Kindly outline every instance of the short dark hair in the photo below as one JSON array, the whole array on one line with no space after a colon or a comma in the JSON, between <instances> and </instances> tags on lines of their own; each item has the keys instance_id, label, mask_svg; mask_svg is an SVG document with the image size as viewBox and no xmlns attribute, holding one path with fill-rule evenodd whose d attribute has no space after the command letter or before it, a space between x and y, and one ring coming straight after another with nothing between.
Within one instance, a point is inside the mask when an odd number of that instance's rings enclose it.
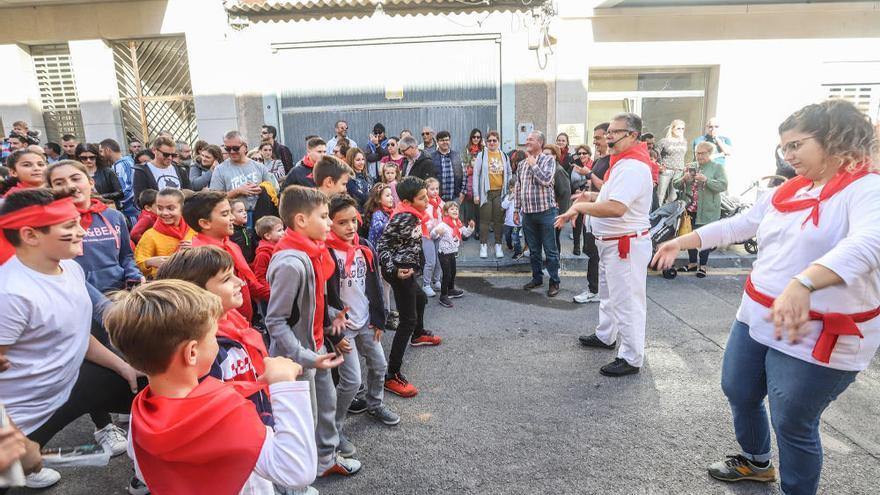
<instances>
[{"instance_id":1,"label":"short dark hair","mask_svg":"<svg viewBox=\"0 0 880 495\"><path fill-rule=\"evenodd\" d=\"M443 131L438 132L436 136L437 141L447 138L451 138L451 136L449 132L445 130L441 130Z\"/></svg>"},{"instance_id":2,"label":"short dark hair","mask_svg":"<svg viewBox=\"0 0 880 495\"><path fill-rule=\"evenodd\" d=\"M330 198L329 205L329 217L332 219L335 215L337 213L350 207L357 209L357 201L347 193L339 193L334 195Z\"/></svg>"},{"instance_id":3,"label":"short dark hair","mask_svg":"<svg viewBox=\"0 0 880 495\"><path fill-rule=\"evenodd\" d=\"M143 209L148 206L154 205L158 194L157 190L148 188L143 190L138 197L138 204L139 208Z\"/></svg>"},{"instance_id":4,"label":"short dark hair","mask_svg":"<svg viewBox=\"0 0 880 495\"><path fill-rule=\"evenodd\" d=\"M311 135L306 135L304 139L307 144L310 140L320 137L318 135L310 134Z\"/></svg>"},{"instance_id":5,"label":"short dark hair","mask_svg":"<svg viewBox=\"0 0 880 495\"><path fill-rule=\"evenodd\" d=\"M163 146L168 146L172 147L176 149L176 145L174 141L169 138L163 136L159 136L154 140L152 144L152 148L156 148L157 149Z\"/></svg>"},{"instance_id":6,"label":"short dark hair","mask_svg":"<svg viewBox=\"0 0 880 495\"><path fill-rule=\"evenodd\" d=\"M136 138L131 138L129 141L129 146L133 143L138 143L143 144L143 143L140 139Z\"/></svg>"},{"instance_id":7,"label":"short dark hair","mask_svg":"<svg viewBox=\"0 0 880 495\"><path fill-rule=\"evenodd\" d=\"M0 208L0 215L4 215L9 214L27 207L38 205L47 205L55 201L73 195L73 190L54 191L46 188L28 188L11 193L6 196L3 204ZM21 239L19 233L19 229L3 229L3 234L12 246L17 247L21 244ZM48 225L44 227L33 227L37 230L43 233L48 233L50 228Z\"/></svg>"},{"instance_id":8,"label":"short dark hair","mask_svg":"<svg viewBox=\"0 0 880 495\"><path fill-rule=\"evenodd\" d=\"M387 132L384 126L384 125L380 123L376 123L373 127L373 134L378 134Z\"/></svg>"},{"instance_id":9,"label":"short dark hair","mask_svg":"<svg viewBox=\"0 0 880 495\"><path fill-rule=\"evenodd\" d=\"M426 185L425 181L418 177L414 176L407 176L400 180L397 185L396 189L400 200L412 201L421 189L426 189Z\"/></svg>"},{"instance_id":10,"label":"short dark hair","mask_svg":"<svg viewBox=\"0 0 880 495\"><path fill-rule=\"evenodd\" d=\"M277 128L271 125L265 124L261 127L264 129L274 138L278 137L277 136Z\"/></svg>"},{"instance_id":11,"label":"short dark hair","mask_svg":"<svg viewBox=\"0 0 880 495\"><path fill-rule=\"evenodd\" d=\"M156 274L155 279L179 279L194 283L204 289L208 281L219 273L233 268L234 264L231 255L219 247L213 246L201 246L179 251L162 264Z\"/></svg>"},{"instance_id":12,"label":"short dark hair","mask_svg":"<svg viewBox=\"0 0 880 495\"><path fill-rule=\"evenodd\" d=\"M606 133L610 126L610 122L604 122L595 126L593 130L595 130L593 131L601 130Z\"/></svg>"},{"instance_id":13,"label":"short dark hair","mask_svg":"<svg viewBox=\"0 0 880 495\"><path fill-rule=\"evenodd\" d=\"M62 149L60 145L58 143L52 142L48 142L43 146L50 149L55 153L60 155L62 153Z\"/></svg>"},{"instance_id":14,"label":"short dark hair","mask_svg":"<svg viewBox=\"0 0 880 495\"><path fill-rule=\"evenodd\" d=\"M217 205L223 201L228 200L225 192L210 190L203 190L196 193L186 200L183 206L182 213L184 219L189 226L197 232L203 231L199 225L199 220L204 219L210 219L212 212Z\"/></svg>"},{"instance_id":15,"label":"short dark hair","mask_svg":"<svg viewBox=\"0 0 880 495\"><path fill-rule=\"evenodd\" d=\"M306 145L307 143L307 148L310 150L316 148L317 146L324 145L326 146L326 143L322 138L318 137L313 137L309 139L308 139Z\"/></svg>"},{"instance_id":16,"label":"short dark hair","mask_svg":"<svg viewBox=\"0 0 880 495\"><path fill-rule=\"evenodd\" d=\"M77 137L74 135L69 133L67 134L62 135L62 141L68 141L77 140Z\"/></svg>"},{"instance_id":17,"label":"short dark hair","mask_svg":"<svg viewBox=\"0 0 880 495\"><path fill-rule=\"evenodd\" d=\"M338 182L343 175L347 174L351 174L351 170L347 164L332 156L323 156L315 165L313 171L313 176L316 184L320 187L326 178L331 178L334 183Z\"/></svg>"},{"instance_id":18,"label":"short dark hair","mask_svg":"<svg viewBox=\"0 0 880 495\"><path fill-rule=\"evenodd\" d=\"M640 140L642 141L645 141L649 139L655 138L654 134L649 132L645 133L644 133L640 136Z\"/></svg>"},{"instance_id":19,"label":"short dark hair","mask_svg":"<svg viewBox=\"0 0 880 495\"><path fill-rule=\"evenodd\" d=\"M290 228L293 224L293 218L298 214L309 214L317 208L328 203L328 199L326 195L316 189L296 185L286 187L280 197L279 211L283 222Z\"/></svg>"},{"instance_id":20,"label":"short dark hair","mask_svg":"<svg viewBox=\"0 0 880 495\"><path fill-rule=\"evenodd\" d=\"M99 145L103 148L106 148L115 153L122 152L119 143L115 140L109 138L101 141Z\"/></svg>"},{"instance_id":21,"label":"short dark hair","mask_svg":"<svg viewBox=\"0 0 880 495\"><path fill-rule=\"evenodd\" d=\"M154 153L151 150L147 149L143 149L134 156L136 163L141 156L147 156L152 161L155 157Z\"/></svg>"}]
</instances>

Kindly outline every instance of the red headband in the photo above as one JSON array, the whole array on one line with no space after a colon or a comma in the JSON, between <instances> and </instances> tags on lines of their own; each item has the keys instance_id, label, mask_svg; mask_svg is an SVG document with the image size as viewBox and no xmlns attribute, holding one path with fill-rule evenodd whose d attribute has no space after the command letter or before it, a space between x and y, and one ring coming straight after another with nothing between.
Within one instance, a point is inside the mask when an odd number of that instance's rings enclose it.
<instances>
[{"instance_id":1,"label":"red headband","mask_svg":"<svg viewBox=\"0 0 880 495\"><path fill-rule=\"evenodd\" d=\"M80 215L71 196L53 202L47 205L34 205L0 216L0 229L8 229L13 230L25 227L44 227L59 224L69 220L77 219ZM5 263L15 252L14 248L0 231L0 264Z\"/></svg>"}]
</instances>

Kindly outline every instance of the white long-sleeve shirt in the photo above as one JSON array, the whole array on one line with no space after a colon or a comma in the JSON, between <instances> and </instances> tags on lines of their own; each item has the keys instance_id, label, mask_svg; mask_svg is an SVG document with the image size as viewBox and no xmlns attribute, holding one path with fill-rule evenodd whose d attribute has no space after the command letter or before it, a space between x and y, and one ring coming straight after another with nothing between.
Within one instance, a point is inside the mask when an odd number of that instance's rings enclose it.
<instances>
[{"instance_id":1,"label":"white long-sleeve shirt","mask_svg":"<svg viewBox=\"0 0 880 495\"><path fill-rule=\"evenodd\" d=\"M804 224L812 209L782 214L771 205L772 193L765 194L755 205L743 214L707 225L697 230L704 249L733 243L757 236L759 251L750 277L758 291L774 298L778 297L792 278L812 264L824 266L842 278L845 283L816 291L811 296L811 309L823 313L831 312L849 314L876 309L880 303L880 176L873 174L860 179L821 203L819 225L815 227L811 219ZM821 321L810 321L808 333L795 345L786 338L778 342L773 336L773 323L766 320L770 310L744 294L736 319L750 326L750 334L756 341L786 354L811 363L841 370L860 371L867 367L880 345L880 317L857 325L865 337L839 335L828 365L815 360L811 354L821 330ZM818 197L822 188L807 191L805 187L794 196L793 200Z\"/></svg>"},{"instance_id":2,"label":"white long-sleeve shirt","mask_svg":"<svg viewBox=\"0 0 880 495\"><path fill-rule=\"evenodd\" d=\"M317 457L308 381L279 382L271 385L269 389L275 426L274 430L267 426L266 436L256 464L252 473L239 493L241 495L275 495L273 483L284 486L297 488L309 486L314 480L317 472ZM137 478L143 480L134 452L130 428L129 432L128 455L133 460Z\"/></svg>"},{"instance_id":3,"label":"white long-sleeve shirt","mask_svg":"<svg viewBox=\"0 0 880 495\"><path fill-rule=\"evenodd\" d=\"M461 240L454 235L451 227L441 220L433 228L431 232L432 237L439 239L439 252L443 254L453 254L458 252ZM461 236L466 237L470 236L473 232L473 228L467 226L463 226L459 229Z\"/></svg>"}]
</instances>

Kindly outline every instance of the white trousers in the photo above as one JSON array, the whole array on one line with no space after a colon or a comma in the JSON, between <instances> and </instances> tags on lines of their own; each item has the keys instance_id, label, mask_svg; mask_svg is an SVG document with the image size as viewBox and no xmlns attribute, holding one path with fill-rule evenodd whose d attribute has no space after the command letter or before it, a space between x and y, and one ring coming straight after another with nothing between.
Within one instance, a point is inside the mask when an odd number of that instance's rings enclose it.
<instances>
[{"instance_id":1,"label":"white trousers","mask_svg":"<svg viewBox=\"0 0 880 495\"><path fill-rule=\"evenodd\" d=\"M618 241L596 241L600 257L599 270L599 323L596 329L596 335L604 343L611 344L619 339L618 357L624 359L632 366L641 367L644 363L646 316L646 282L647 270L652 254L652 246L650 237L631 238L630 253L626 259L620 259L618 249Z\"/></svg>"}]
</instances>

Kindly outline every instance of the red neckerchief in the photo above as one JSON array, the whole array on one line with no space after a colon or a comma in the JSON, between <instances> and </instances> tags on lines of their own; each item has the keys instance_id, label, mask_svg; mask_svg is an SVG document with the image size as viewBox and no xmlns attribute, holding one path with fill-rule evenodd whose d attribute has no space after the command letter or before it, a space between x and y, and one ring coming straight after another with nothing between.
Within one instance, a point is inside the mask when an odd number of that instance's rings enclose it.
<instances>
[{"instance_id":1,"label":"red neckerchief","mask_svg":"<svg viewBox=\"0 0 880 495\"><path fill-rule=\"evenodd\" d=\"M332 232L328 234L326 242L327 247L346 252L346 257L344 266L345 272L353 275L352 266L357 251L360 250L366 261L369 272L373 270L373 253L369 247L361 244L358 234L356 232L351 243L342 240Z\"/></svg>"},{"instance_id":2,"label":"red neckerchief","mask_svg":"<svg viewBox=\"0 0 880 495\"><path fill-rule=\"evenodd\" d=\"M431 215L434 219L439 219L441 211L442 205L442 199L438 196L428 199L428 204L432 206L432 210Z\"/></svg>"},{"instance_id":3,"label":"red neckerchief","mask_svg":"<svg viewBox=\"0 0 880 495\"><path fill-rule=\"evenodd\" d=\"M189 231L189 227L183 218L180 218L179 222L176 226L165 224L161 218L157 218L153 226L153 227L157 232L167 236L172 237L180 241L184 241Z\"/></svg>"},{"instance_id":4,"label":"red neckerchief","mask_svg":"<svg viewBox=\"0 0 880 495\"><path fill-rule=\"evenodd\" d=\"M260 419L253 402L245 398L263 389L266 385L248 382L223 382L208 376L184 398L171 398L153 395L149 385L134 398L131 410L131 438L138 465L151 492L158 495L177 493L204 493L231 495L239 493L255 467L265 440L266 428Z\"/></svg>"},{"instance_id":5,"label":"red neckerchief","mask_svg":"<svg viewBox=\"0 0 880 495\"><path fill-rule=\"evenodd\" d=\"M315 274L315 308L313 328L316 349L320 349L323 344L323 331L325 304L325 289L326 283L335 268L335 264L325 247L325 243L311 239L288 228L283 236L276 245L275 252L287 249L292 249L304 252L310 258Z\"/></svg>"},{"instance_id":6,"label":"red neckerchief","mask_svg":"<svg viewBox=\"0 0 880 495\"><path fill-rule=\"evenodd\" d=\"M120 246L120 240L116 230L102 213L108 209L107 205L98 199L92 198L88 207L84 209L77 208L77 209L81 215L80 220L80 224L83 229L88 230L93 221L93 214L98 215L102 220L110 231L115 241L118 250Z\"/></svg>"},{"instance_id":7,"label":"red neckerchief","mask_svg":"<svg viewBox=\"0 0 880 495\"><path fill-rule=\"evenodd\" d=\"M218 326L217 335L228 338L242 345L242 346L247 353L251 364L256 372L257 377L261 376L265 370L264 360L268 355L262 336L258 331L251 327L247 319L236 310L233 309L226 312L224 316L218 320Z\"/></svg>"},{"instance_id":8,"label":"red neckerchief","mask_svg":"<svg viewBox=\"0 0 880 495\"><path fill-rule=\"evenodd\" d=\"M39 186L33 186L20 180L4 194L4 198L13 193L19 191L34 188L41 187Z\"/></svg>"},{"instance_id":9,"label":"red neckerchief","mask_svg":"<svg viewBox=\"0 0 880 495\"><path fill-rule=\"evenodd\" d=\"M305 166L309 168L313 168L315 164L308 155L305 155L302 161Z\"/></svg>"},{"instance_id":10,"label":"red neckerchief","mask_svg":"<svg viewBox=\"0 0 880 495\"><path fill-rule=\"evenodd\" d=\"M855 181L871 173L868 162L862 162L854 172L843 171L838 173L825 184L818 198L808 198L797 200L792 200L796 192L802 188L811 184L810 180L802 176L798 176L787 181L778 187L772 198L772 204L774 208L783 213L789 213L810 208L812 213L803 221L802 228L811 218L815 227L819 225L820 204L845 188Z\"/></svg>"},{"instance_id":11,"label":"red neckerchief","mask_svg":"<svg viewBox=\"0 0 880 495\"><path fill-rule=\"evenodd\" d=\"M418 211L410 204L404 203L402 200L394 209L389 220L392 219L396 215L402 213L409 213L415 216L419 220L423 237L427 237L429 234L427 230L427 222L428 218L426 213Z\"/></svg>"},{"instance_id":12,"label":"red neckerchief","mask_svg":"<svg viewBox=\"0 0 880 495\"><path fill-rule=\"evenodd\" d=\"M79 217L79 213L71 196L53 202L47 205L32 205L0 216L0 266L15 254L15 248L3 235L2 229L16 230L26 227L46 227L62 223Z\"/></svg>"},{"instance_id":13,"label":"red neckerchief","mask_svg":"<svg viewBox=\"0 0 880 495\"><path fill-rule=\"evenodd\" d=\"M198 233L193 239L193 247L209 245L218 247L229 253L233 260L234 264L234 268L236 275L249 282L248 273L253 273L243 255L239 246L230 240L228 235L221 240L208 236L203 233Z\"/></svg>"},{"instance_id":14,"label":"red neckerchief","mask_svg":"<svg viewBox=\"0 0 880 495\"><path fill-rule=\"evenodd\" d=\"M592 159L588 157L586 163L582 162L584 161L579 161L580 166L584 168L587 168L587 170L592 171L593 165L594 163Z\"/></svg>"},{"instance_id":15,"label":"red neckerchief","mask_svg":"<svg viewBox=\"0 0 880 495\"><path fill-rule=\"evenodd\" d=\"M469 151L471 155L475 155L482 151L482 149L483 149L481 144L471 144L469 147Z\"/></svg>"},{"instance_id":16,"label":"red neckerchief","mask_svg":"<svg viewBox=\"0 0 880 495\"><path fill-rule=\"evenodd\" d=\"M561 153L561 155L565 160L569 155L569 148L570 147L566 146L560 149Z\"/></svg>"},{"instance_id":17,"label":"red neckerchief","mask_svg":"<svg viewBox=\"0 0 880 495\"><path fill-rule=\"evenodd\" d=\"M460 232L460 228L464 225L463 224L460 219L456 218L454 219L448 215L443 218L443 222L449 226L452 230L453 236L460 240L463 239Z\"/></svg>"},{"instance_id":18,"label":"red neckerchief","mask_svg":"<svg viewBox=\"0 0 880 495\"><path fill-rule=\"evenodd\" d=\"M631 159L639 161L651 168L651 162L646 143L640 142L621 153L611 155L609 168L606 172L603 180L607 182L610 177L612 171L618 162L625 159Z\"/></svg>"},{"instance_id":19,"label":"red neckerchief","mask_svg":"<svg viewBox=\"0 0 880 495\"><path fill-rule=\"evenodd\" d=\"M387 207L383 205L380 205L380 209L390 218L393 213L394 209L393 207Z\"/></svg>"}]
</instances>

